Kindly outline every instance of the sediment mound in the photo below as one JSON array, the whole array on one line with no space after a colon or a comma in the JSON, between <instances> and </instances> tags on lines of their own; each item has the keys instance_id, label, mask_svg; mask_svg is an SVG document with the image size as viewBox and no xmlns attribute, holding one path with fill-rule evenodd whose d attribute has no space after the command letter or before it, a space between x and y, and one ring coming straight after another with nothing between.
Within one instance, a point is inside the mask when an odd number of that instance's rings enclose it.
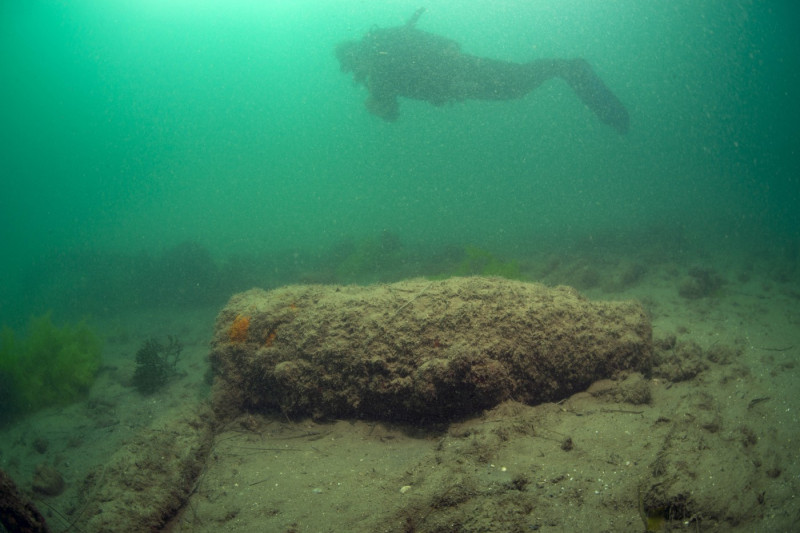
<instances>
[{"instance_id":1,"label":"sediment mound","mask_svg":"<svg viewBox=\"0 0 800 533\"><path fill-rule=\"evenodd\" d=\"M474 413L510 398L530 404L561 399L623 369L648 371L652 359L651 324L640 304L633 302L592 302L570 287L549 288L542 285L494 278L455 278L442 281L415 280L376 286L290 286L271 291L255 289L235 295L218 315L211 355L215 381L214 405L219 415L228 416L245 410L325 417L355 417L415 421L453 418Z\"/></svg>"}]
</instances>

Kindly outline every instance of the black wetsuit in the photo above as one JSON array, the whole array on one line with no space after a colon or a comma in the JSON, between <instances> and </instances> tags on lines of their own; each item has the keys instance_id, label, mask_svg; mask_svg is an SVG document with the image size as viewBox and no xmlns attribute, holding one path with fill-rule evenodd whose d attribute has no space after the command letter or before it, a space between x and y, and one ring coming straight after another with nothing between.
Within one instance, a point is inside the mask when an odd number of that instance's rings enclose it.
<instances>
[{"instance_id":1,"label":"black wetsuit","mask_svg":"<svg viewBox=\"0 0 800 533\"><path fill-rule=\"evenodd\" d=\"M629 129L629 116L626 108L594 72L585 60L542 59L524 63L516 63L474 56L462 53L457 42L434 34L418 30L414 26L422 11L420 9L405 26L372 30L360 41L351 41L339 44L336 53L343 71L352 72L356 82L365 84L370 94L365 104L370 112L392 122L399 116L397 96L426 101L438 106L448 102L468 99L491 100L504 100L521 98L550 78L558 77L564 79L587 106L605 123L625 134Z\"/></svg>"}]
</instances>

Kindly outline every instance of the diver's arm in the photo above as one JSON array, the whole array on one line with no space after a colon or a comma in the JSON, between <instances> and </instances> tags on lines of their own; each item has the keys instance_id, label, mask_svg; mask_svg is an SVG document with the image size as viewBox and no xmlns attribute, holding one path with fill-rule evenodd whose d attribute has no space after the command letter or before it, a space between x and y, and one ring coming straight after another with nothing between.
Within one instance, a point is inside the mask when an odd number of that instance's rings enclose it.
<instances>
[{"instance_id":1,"label":"diver's arm","mask_svg":"<svg viewBox=\"0 0 800 533\"><path fill-rule=\"evenodd\" d=\"M365 106L370 113L381 118L385 121L390 122L396 121L399 116L399 105L396 96L384 97L377 97L371 94L365 101Z\"/></svg>"},{"instance_id":2,"label":"diver's arm","mask_svg":"<svg viewBox=\"0 0 800 533\"><path fill-rule=\"evenodd\" d=\"M397 94L392 86L378 77L373 76L368 80L367 87L369 91L369 95L365 102L365 106L370 113L381 118L386 121L391 122L395 121L399 116L399 104L397 98Z\"/></svg>"}]
</instances>

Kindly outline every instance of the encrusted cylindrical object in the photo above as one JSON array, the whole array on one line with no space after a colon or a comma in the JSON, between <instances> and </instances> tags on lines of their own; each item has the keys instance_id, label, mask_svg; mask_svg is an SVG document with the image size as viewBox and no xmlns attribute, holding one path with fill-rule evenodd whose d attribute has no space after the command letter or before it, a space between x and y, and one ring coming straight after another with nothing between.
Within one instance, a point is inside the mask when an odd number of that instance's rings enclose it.
<instances>
[{"instance_id":1,"label":"encrusted cylindrical object","mask_svg":"<svg viewBox=\"0 0 800 533\"><path fill-rule=\"evenodd\" d=\"M288 416L357 417L418 422L468 415L510 399L531 404L559 400L621 370L647 371L651 365L652 333L650 321L639 303L590 301L568 286L554 287L496 278L471 277L434 281L421 279L367 287L351 286L296 285L269 291L255 289L235 295L218 315L210 360L215 376L214 406L222 416L244 411L283 412Z\"/></svg>"}]
</instances>

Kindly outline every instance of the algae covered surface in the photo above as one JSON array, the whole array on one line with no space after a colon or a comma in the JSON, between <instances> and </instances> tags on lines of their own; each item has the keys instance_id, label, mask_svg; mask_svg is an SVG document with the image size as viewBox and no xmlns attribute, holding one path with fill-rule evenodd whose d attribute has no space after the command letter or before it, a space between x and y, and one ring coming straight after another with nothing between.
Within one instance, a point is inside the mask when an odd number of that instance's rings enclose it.
<instances>
[{"instance_id":1,"label":"algae covered surface","mask_svg":"<svg viewBox=\"0 0 800 533\"><path fill-rule=\"evenodd\" d=\"M559 400L621 370L646 371L651 367L652 345L651 326L642 306L634 302L591 302L569 287L552 287L503 279L469 277L437 281L417 280L370 286L291 286L271 291L253 290L234 296L218 317L210 362L217 378L215 408L221 413L244 409L297 416L369 418L420 423L472 414L511 398L526 403Z\"/></svg>"}]
</instances>

